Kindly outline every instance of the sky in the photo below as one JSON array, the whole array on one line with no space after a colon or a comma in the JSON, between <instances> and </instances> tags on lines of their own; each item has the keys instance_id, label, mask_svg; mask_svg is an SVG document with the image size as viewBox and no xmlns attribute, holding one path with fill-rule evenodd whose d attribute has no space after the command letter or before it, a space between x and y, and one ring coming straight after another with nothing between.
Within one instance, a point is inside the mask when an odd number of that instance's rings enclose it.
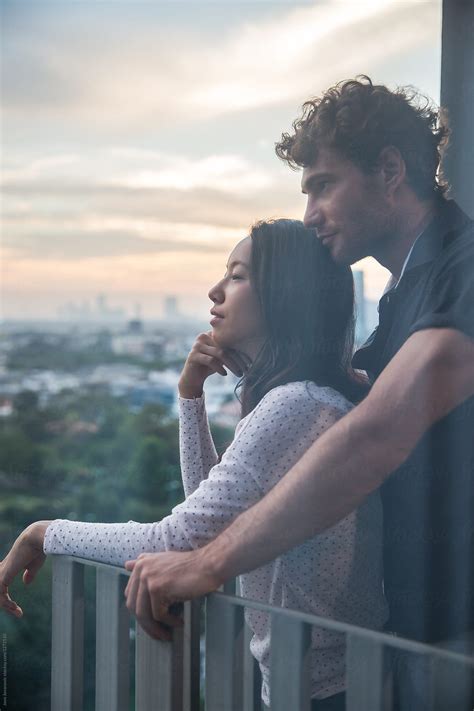
<instances>
[{"instance_id":1,"label":"sky","mask_svg":"<svg viewBox=\"0 0 474 711\"><path fill-rule=\"evenodd\" d=\"M391 88L409 83L438 102L441 49L441 0L327 0L311 1L255 0L247 2L184 0L93 0L2 0L0 4L1 114L0 130L2 199L0 220L2 284L0 318L55 318L62 304L93 301L99 293L106 294L110 304L134 314L137 303L144 318L161 317L164 297L177 295L182 312L205 317L209 307L207 292L224 271L228 253L255 220L272 217L302 218L305 200L300 191L300 173L291 171L275 157L274 144L298 115L302 103L338 81L363 73ZM387 280L387 272L369 258L355 266L364 271L367 297L377 299Z\"/></svg>"}]
</instances>

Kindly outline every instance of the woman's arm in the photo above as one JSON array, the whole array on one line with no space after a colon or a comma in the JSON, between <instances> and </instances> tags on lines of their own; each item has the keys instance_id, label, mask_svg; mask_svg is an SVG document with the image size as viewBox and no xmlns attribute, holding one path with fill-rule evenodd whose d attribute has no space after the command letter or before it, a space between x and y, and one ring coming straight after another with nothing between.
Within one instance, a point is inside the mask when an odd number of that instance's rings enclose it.
<instances>
[{"instance_id":1,"label":"woman's arm","mask_svg":"<svg viewBox=\"0 0 474 711\"><path fill-rule=\"evenodd\" d=\"M205 380L214 373L226 375L225 366L235 374L241 376L247 364L243 356L234 351L223 349L216 344L211 332L199 334L187 358L180 377L178 386L179 398L179 422L181 471L186 498L198 487L200 482L208 476L210 469L217 463L218 458L210 431L205 406L203 387Z\"/></svg>"},{"instance_id":2,"label":"woman's arm","mask_svg":"<svg viewBox=\"0 0 474 711\"><path fill-rule=\"evenodd\" d=\"M26 585L32 582L45 559L43 548L44 535L50 521L39 521L30 525L16 540L8 554L0 563L0 608L17 618L23 615L22 610L16 602L11 599L8 588L18 574L23 571L23 581Z\"/></svg>"},{"instance_id":3,"label":"woman's arm","mask_svg":"<svg viewBox=\"0 0 474 711\"><path fill-rule=\"evenodd\" d=\"M44 539L44 553L75 555L97 561L121 565L145 552L184 551L202 547L227 527L239 514L253 506L285 473L290 465L298 460L314 439L345 413L337 404L315 400L307 394L304 383L297 383L275 389L265 397L246 421L219 463L213 467L207 479L201 482L197 490L160 522L143 524L132 521L126 523L100 524L59 520L54 521L47 527Z\"/></svg>"},{"instance_id":4,"label":"woman's arm","mask_svg":"<svg viewBox=\"0 0 474 711\"><path fill-rule=\"evenodd\" d=\"M180 397L178 402L179 412L179 436L181 472L185 496L190 496L198 487L201 481L206 479L212 467L217 464L218 457L211 434L205 406L205 398L203 397L188 399Z\"/></svg>"}]
</instances>

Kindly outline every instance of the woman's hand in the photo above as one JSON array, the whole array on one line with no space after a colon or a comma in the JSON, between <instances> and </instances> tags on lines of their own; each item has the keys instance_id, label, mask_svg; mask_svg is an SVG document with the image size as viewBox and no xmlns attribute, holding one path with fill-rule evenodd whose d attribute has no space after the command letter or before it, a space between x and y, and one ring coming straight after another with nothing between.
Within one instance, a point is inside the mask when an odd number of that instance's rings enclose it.
<instances>
[{"instance_id":1,"label":"woman's hand","mask_svg":"<svg viewBox=\"0 0 474 711\"><path fill-rule=\"evenodd\" d=\"M189 399L202 396L204 382L211 374L218 373L224 376L227 374L224 366L240 377L249 364L245 356L233 350L221 348L214 340L211 332L201 333L197 338L189 354L180 377L178 388L181 397Z\"/></svg>"},{"instance_id":2,"label":"woman's hand","mask_svg":"<svg viewBox=\"0 0 474 711\"><path fill-rule=\"evenodd\" d=\"M40 521L32 524L20 534L7 555L0 563L0 608L17 618L22 617L23 612L19 605L11 599L8 588L19 573L23 571L23 580L24 584L30 584L43 564L46 557L43 551L44 536L50 521Z\"/></svg>"}]
</instances>

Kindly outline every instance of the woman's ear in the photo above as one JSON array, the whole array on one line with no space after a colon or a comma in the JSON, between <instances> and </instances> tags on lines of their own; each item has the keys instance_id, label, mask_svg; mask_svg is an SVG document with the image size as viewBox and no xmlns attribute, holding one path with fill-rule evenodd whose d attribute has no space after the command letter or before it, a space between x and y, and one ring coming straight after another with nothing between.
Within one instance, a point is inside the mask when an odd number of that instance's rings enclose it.
<instances>
[{"instance_id":1,"label":"woman's ear","mask_svg":"<svg viewBox=\"0 0 474 711\"><path fill-rule=\"evenodd\" d=\"M393 146L387 146L380 151L377 163L377 168L383 183L387 196L391 198L406 178L406 164L398 149Z\"/></svg>"}]
</instances>

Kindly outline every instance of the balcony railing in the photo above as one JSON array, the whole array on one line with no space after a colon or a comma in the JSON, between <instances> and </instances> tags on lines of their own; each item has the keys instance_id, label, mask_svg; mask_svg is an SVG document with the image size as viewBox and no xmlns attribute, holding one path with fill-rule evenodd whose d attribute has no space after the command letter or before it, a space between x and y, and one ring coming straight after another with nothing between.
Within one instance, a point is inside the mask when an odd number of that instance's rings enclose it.
<instances>
[{"instance_id":1,"label":"balcony railing","mask_svg":"<svg viewBox=\"0 0 474 711\"><path fill-rule=\"evenodd\" d=\"M423 658L430 677L433 696L433 711L446 711L454 693L458 698L467 697L470 680L474 672L474 661L472 657L303 613L262 604L224 592L211 594L206 599L205 622L205 674L201 690L201 600L185 604L185 626L174 632L173 643L153 641L137 624L135 628L135 702L130 703L130 640L131 622L123 594L129 573L122 568L67 556L53 556L52 677L52 711L83 711L84 625L84 568L91 565L96 571L96 658L95 711L199 711L203 695L206 711L261 711L259 667L249 652L250 632L244 621L244 608L251 608L270 613L272 626L271 669L272 711L310 711L310 675L309 660L312 626L344 633L346 638L347 711L389 711L391 707L390 683L384 670L384 660L394 650L404 650L412 659Z\"/></svg>"}]
</instances>

